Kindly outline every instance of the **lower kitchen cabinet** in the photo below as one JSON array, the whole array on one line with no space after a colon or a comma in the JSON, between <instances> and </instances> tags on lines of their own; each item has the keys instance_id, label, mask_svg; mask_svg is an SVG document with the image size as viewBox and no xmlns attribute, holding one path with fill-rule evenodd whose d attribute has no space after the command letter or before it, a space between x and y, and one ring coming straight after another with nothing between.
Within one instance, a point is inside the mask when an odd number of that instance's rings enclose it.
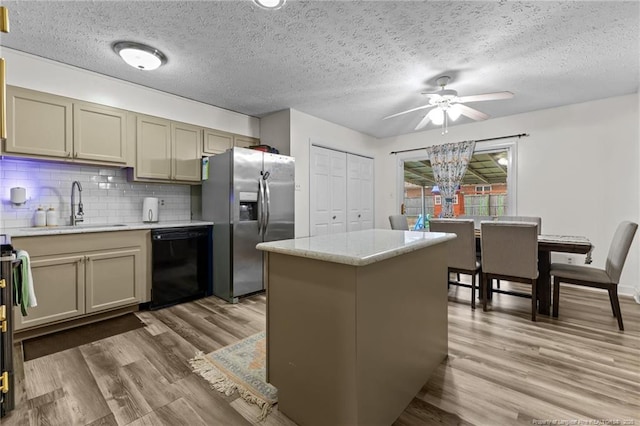
<instances>
[{"instance_id":1,"label":"lower kitchen cabinet","mask_svg":"<svg viewBox=\"0 0 640 426\"><path fill-rule=\"evenodd\" d=\"M33 279L38 306L27 309L27 315L23 316L19 308L14 309L15 329L17 331L55 324L123 307L136 305L144 301L147 290L147 250L150 231L115 231L96 233L53 235L29 237L16 237L12 239L14 247L25 250L30 253Z\"/></svg>"},{"instance_id":2,"label":"lower kitchen cabinet","mask_svg":"<svg viewBox=\"0 0 640 426\"><path fill-rule=\"evenodd\" d=\"M85 261L85 286L86 296L85 313L91 313L140 302L139 288L146 278L141 274L144 270L140 247L128 249L116 250L86 255Z\"/></svg>"},{"instance_id":3,"label":"lower kitchen cabinet","mask_svg":"<svg viewBox=\"0 0 640 426\"><path fill-rule=\"evenodd\" d=\"M31 265L35 291L38 302L38 307L28 308L28 316L21 315L20 308L15 307L15 330L44 325L63 320L75 318L85 313L85 286L84 255L55 255L53 256L37 256L31 258Z\"/></svg>"}]
</instances>

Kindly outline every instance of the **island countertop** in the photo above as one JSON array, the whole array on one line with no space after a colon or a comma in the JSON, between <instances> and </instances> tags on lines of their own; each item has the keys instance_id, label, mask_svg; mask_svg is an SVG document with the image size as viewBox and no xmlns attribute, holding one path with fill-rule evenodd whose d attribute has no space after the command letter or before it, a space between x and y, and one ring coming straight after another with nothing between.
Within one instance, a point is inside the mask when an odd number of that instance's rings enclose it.
<instances>
[{"instance_id":1,"label":"island countertop","mask_svg":"<svg viewBox=\"0 0 640 426\"><path fill-rule=\"evenodd\" d=\"M325 261L355 266L364 266L450 240L456 237L455 234L417 231L406 231L375 229L359 231L268 242L258 244L256 248L264 251Z\"/></svg>"}]
</instances>

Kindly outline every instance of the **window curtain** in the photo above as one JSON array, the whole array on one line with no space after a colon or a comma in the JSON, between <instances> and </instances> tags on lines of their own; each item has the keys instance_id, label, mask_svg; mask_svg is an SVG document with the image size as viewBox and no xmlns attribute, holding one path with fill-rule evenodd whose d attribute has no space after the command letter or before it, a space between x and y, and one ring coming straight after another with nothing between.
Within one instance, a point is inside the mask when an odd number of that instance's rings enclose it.
<instances>
[{"instance_id":1,"label":"window curtain","mask_svg":"<svg viewBox=\"0 0 640 426\"><path fill-rule=\"evenodd\" d=\"M442 198L442 217L453 217L453 202L455 193L462 180L473 154L475 146L475 141L466 141L458 143L451 143L433 146L426 148L433 172L435 182L439 188Z\"/></svg>"}]
</instances>

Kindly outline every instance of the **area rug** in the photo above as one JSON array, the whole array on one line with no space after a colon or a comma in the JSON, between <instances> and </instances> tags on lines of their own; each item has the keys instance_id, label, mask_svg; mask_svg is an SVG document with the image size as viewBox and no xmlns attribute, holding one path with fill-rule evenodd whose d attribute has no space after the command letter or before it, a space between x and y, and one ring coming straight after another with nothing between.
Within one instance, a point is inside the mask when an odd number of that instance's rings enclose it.
<instances>
[{"instance_id":1,"label":"area rug","mask_svg":"<svg viewBox=\"0 0 640 426\"><path fill-rule=\"evenodd\" d=\"M271 411L273 406L277 401L277 389L266 382L266 332L260 332L231 345L207 354L200 352L190 361L193 371L199 374L211 384L212 388L228 396L237 391L240 396L247 401L256 405L262 410L257 421L263 421Z\"/></svg>"},{"instance_id":2,"label":"area rug","mask_svg":"<svg viewBox=\"0 0 640 426\"><path fill-rule=\"evenodd\" d=\"M23 341L24 362L86 344L143 327L146 325L133 313L128 314L94 323L38 337L27 339Z\"/></svg>"}]
</instances>

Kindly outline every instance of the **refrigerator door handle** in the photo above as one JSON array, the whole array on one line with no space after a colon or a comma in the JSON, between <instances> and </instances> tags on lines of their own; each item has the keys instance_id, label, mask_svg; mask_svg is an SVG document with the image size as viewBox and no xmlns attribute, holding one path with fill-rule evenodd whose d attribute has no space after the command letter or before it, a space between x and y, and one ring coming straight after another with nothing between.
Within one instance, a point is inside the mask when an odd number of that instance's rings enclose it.
<instances>
[{"instance_id":1,"label":"refrigerator door handle","mask_svg":"<svg viewBox=\"0 0 640 426\"><path fill-rule=\"evenodd\" d=\"M270 189L268 180L265 180L265 192L266 206L266 210L265 221L263 229L263 236L266 234L269 223L270 213Z\"/></svg>"},{"instance_id":2,"label":"refrigerator door handle","mask_svg":"<svg viewBox=\"0 0 640 426\"><path fill-rule=\"evenodd\" d=\"M263 234L263 227L265 204L265 194L262 177L260 177L258 181L259 185L259 197L260 207L258 217L258 235Z\"/></svg>"}]
</instances>

